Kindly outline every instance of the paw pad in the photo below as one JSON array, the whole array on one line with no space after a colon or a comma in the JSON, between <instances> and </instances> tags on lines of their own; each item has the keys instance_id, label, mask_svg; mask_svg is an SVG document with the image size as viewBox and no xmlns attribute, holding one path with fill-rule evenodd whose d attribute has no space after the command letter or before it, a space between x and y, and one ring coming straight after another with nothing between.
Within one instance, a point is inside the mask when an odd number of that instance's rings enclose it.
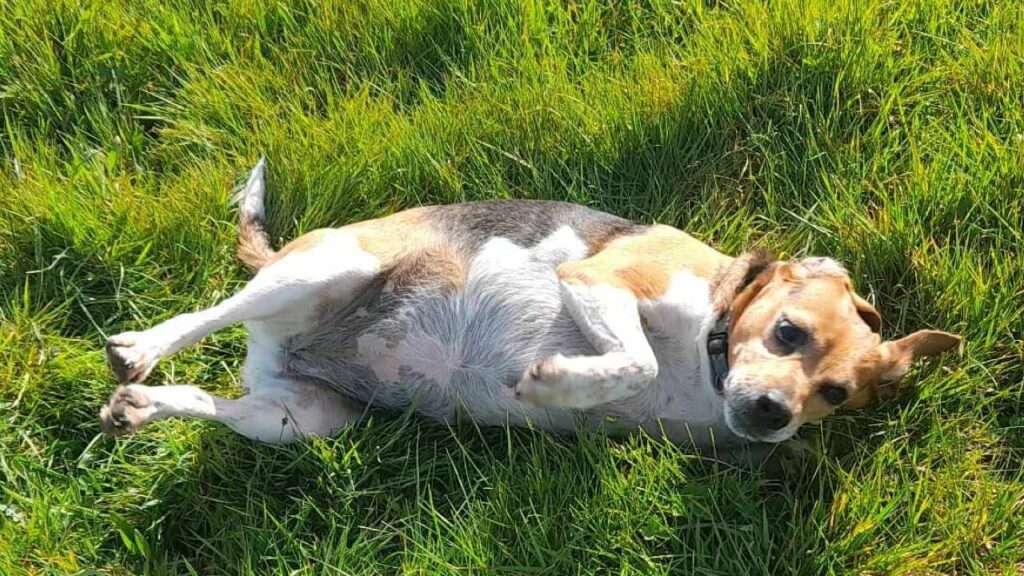
<instances>
[{"instance_id":1,"label":"paw pad","mask_svg":"<svg viewBox=\"0 0 1024 576\"><path fill-rule=\"evenodd\" d=\"M116 435L134 433L146 422L152 411L148 398L143 391L131 387L123 386L117 389L111 397L107 405L101 411L101 424L104 432Z\"/></svg>"}]
</instances>

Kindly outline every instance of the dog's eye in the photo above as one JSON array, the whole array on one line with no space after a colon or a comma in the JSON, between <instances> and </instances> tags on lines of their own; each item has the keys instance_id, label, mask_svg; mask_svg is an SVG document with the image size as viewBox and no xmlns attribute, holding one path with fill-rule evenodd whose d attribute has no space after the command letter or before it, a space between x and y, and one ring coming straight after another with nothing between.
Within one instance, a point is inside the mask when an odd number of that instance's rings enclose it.
<instances>
[{"instance_id":1,"label":"dog's eye","mask_svg":"<svg viewBox=\"0 0 1024 576\"><path fill-rule=\"evenodd\" d=\"M838 406L847 400L848 396L848 391L844 388L835 384L825 384L820 388L820 392L823 398L832 405Z\"/></svg>"},{"instance_id":2,"label":"dog's eye","mask_svg":"<svg viewBox=\"0 0 1024 576\"><path fill-rule=\"evenodd\" d=\"M785 318L778 322L775 332L776 338L784 345L791 350L799 347L806 343L808 336L807 332L803 329L795 325Z\"/></svg>"}]
</instances>

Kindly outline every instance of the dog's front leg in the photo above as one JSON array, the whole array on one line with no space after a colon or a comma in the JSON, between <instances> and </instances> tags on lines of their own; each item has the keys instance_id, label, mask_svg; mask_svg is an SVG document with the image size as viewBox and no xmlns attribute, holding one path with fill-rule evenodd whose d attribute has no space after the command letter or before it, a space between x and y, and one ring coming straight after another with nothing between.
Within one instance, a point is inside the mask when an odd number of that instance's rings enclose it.
<instances>
[{"instance_id":1,"label":"dog's front leg","mask_svg":"<svg viewBox=\"0 0 1024 576\"><path fill-rule=\"evenodd\" d=\"M584 409L625 398L642 390L656 378L658 368L656 358L643 330L636 297L628 290L603 284L589 285L564 279L561 284L562 299L582 332L598 352L597 356L567 356L558 355L538 361L528 368L516 387L516 394L522 400L539 406Z\"/></svg>"}]
</instances>

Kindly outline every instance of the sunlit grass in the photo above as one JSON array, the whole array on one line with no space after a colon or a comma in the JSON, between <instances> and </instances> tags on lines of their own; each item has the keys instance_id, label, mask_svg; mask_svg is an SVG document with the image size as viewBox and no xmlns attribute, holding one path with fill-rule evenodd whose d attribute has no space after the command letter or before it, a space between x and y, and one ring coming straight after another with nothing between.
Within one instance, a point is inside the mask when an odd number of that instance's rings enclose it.
<instances>
[{"instance_id":1,"label":"sunlit grass","mask_svg":"<svg viewBox=\"0 0 1024 576\"><path fill-rule=\"evenodd\" d=\"M1024 569L1024 350L1024 10L1017 1L736 0L729 2L431 2L407 0L343 2L64 1L24 0L0 3L0 544L0 573L359 574L363 573L1016 574ZM256 445L214 425L164 421L124 441L99 436L98 410L114 386L100 351L104 336L215 302L238 288L247 276L235 260L231 190L264 153L271 163L270 228L276 239L422 204L497 197L563 198L643 221L672 223L729 252L760 245L784 255L826 254L844 261L881 309L890 335L930 326L964 335L964 351L918 367L906 380L917 385L899 400L801 432L816 453L783 478L710 464L648 439L562 438L528 431L436 426L407 415L378 414L334 440L284 448ZM245 333L232 328L163 363L151 379L194 383L235 395Z\"/></svg>"}]
</instances>

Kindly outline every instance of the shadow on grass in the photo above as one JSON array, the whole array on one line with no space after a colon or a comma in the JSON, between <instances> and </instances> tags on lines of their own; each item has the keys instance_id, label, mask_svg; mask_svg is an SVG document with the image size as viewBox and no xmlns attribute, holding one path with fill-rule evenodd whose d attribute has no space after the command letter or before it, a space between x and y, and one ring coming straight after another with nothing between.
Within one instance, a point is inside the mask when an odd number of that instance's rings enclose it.
<instances>
[{"instance_id":1,"label":"shadow on grass","mask_svg":"<svg viewBox=\"0 0 1024 576\"><path fill-rule=\"evenodd\" d=\"M480 428L465 422L450 428L387 412L374 412L368 421L344 431L339 439L281 448L254 444L220 427L204 432L190 466L158 478L151 491L151 501L132 520L150 543L151 555L139 564L166 564L234 572L249 570L264 572L334 562L349 570L456 569L567 573L580 569L619 570L654 564L690 570L731 571L744 566L758 574L797 569L815 573L816 559L806 551L822 551L822 536L792 510L815 514L813 504L799 501L798 493L808 491L820 498L827 489L811 466L784 480L767 481L760 472L719 466L648 438L611 439L590 434L570 438L522 429ZM770 535L768 539L750 538L756 532Z\"/></svg>"}]
</instances>

